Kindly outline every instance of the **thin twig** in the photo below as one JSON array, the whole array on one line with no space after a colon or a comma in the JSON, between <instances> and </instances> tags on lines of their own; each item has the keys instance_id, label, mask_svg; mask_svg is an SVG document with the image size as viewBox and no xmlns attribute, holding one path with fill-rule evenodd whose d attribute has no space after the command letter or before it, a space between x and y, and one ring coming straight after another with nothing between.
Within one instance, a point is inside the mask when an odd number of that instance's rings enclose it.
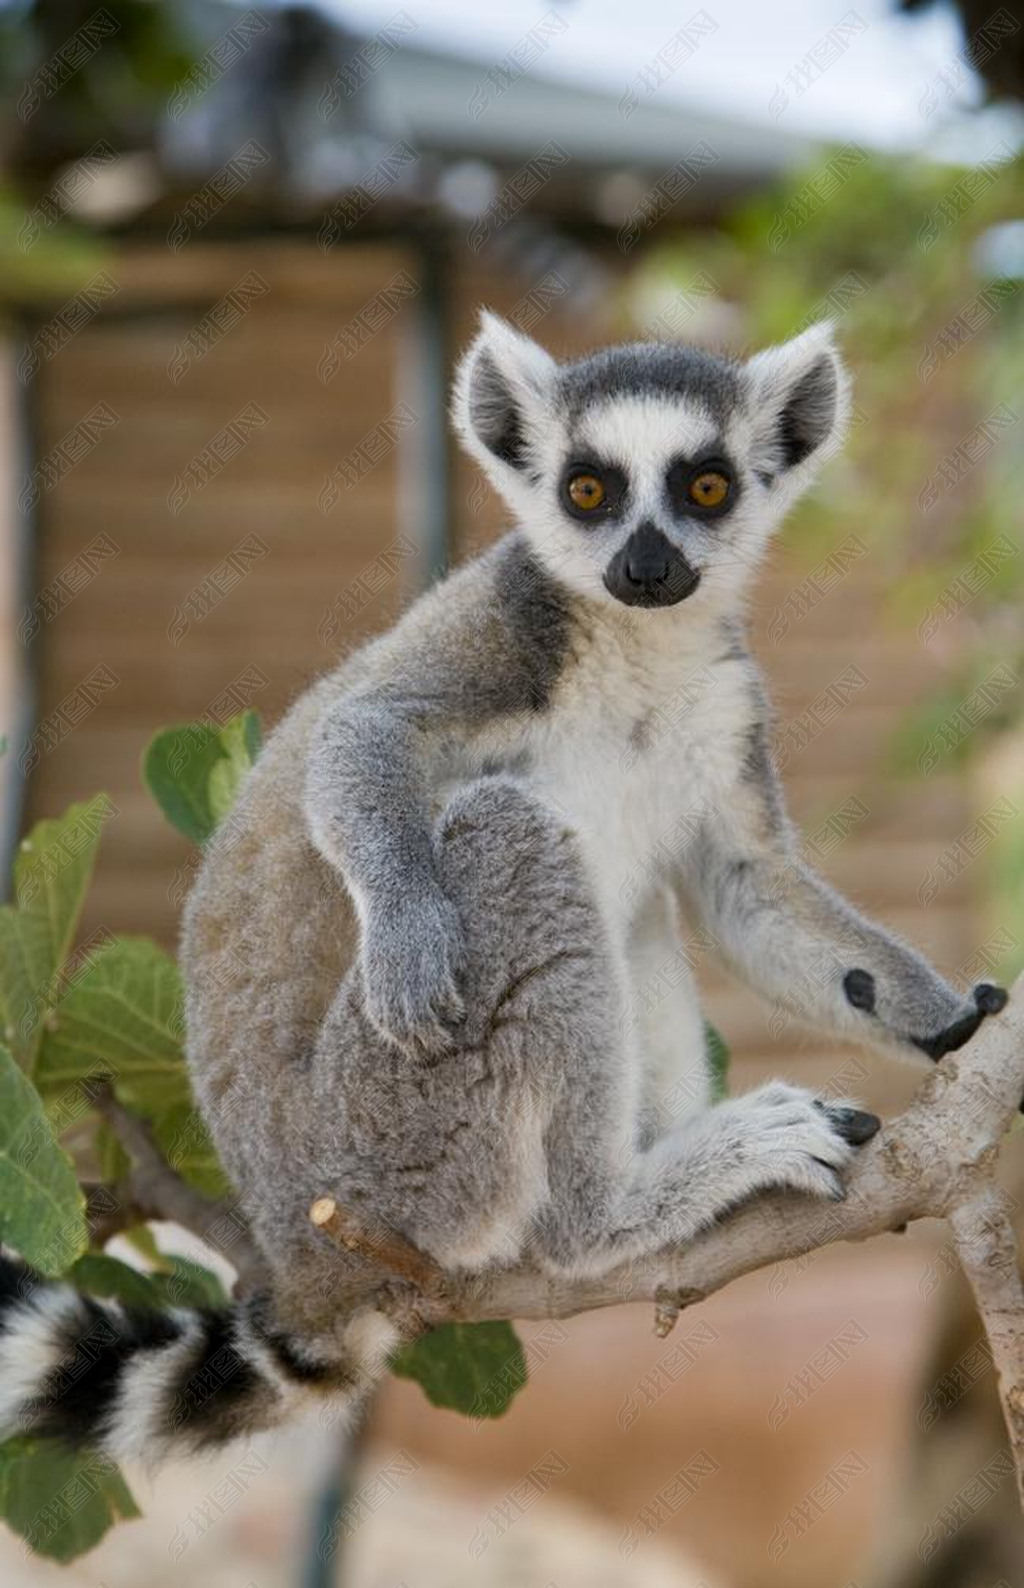
<instances>
[{"instance_id":1,"label":"thin twig","mask_svg":"<svg viewBox=\"0 0 1024 1588\"><path fill-rule=\"evenodd\" d=\"M267 1264L233 1203L207 1198L186 1183L169 1165L156 1144L148 1123L124 1107L109 1086L97 1089L93 1099L95 1107L110 1126L124 1150L134 1161L134 1166L114 1197L141 1219L153 1218L177 1223L207 1242L217 1225L229 1214L232 1232L230 1251L224 1254L237 1272L242 1289L252 1289L267 1281Z\"/></svg>"},{"instance_id":2,"label":"thin twig","mask_svg":"<svg viewBox=\"0 0 1024 1588\"><path fill-rule=\"evenodd\" d=\"M108 1240L143 1221L146 1217L129 1196L126 1183L120 1183L113 1186L105 1184L92 1184L84 1185L86 1203L85 1212L91 1244L102 1247Z\"/></svg>"}]
</instances>

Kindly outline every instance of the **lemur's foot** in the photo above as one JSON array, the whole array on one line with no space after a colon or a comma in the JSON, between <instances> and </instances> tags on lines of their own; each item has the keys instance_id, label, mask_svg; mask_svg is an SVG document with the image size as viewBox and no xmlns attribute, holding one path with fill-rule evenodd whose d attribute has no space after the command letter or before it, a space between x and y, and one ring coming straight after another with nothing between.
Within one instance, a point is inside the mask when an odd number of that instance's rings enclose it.
<instances>
[{"instance_id":1,"label":"lemur's foot","mask_svg":"<svg viewBox=\"0 0 1024 1588\"><path fill-rule=\"evenodd\" d=\"M791 1189L835 1200L845 1198L843 1175L854 1157L855 1150L873 1137L882 1123L877 1117L846 1101L822 1101L811 1090L774 1080L748 1094L712 1109L709 1118L716 1118L728 1135L737 1129L736 1147L731 1149L735 1169L750 1182L751 1190Z\"/></svg>"},{"instance_id":2,"label":"lemur's foot","mask_svg":"<svg viewBox=\"0 0 1024 1588\"><path fill-rule=\"evenodd\" d=\"M986 1016L997 1014L1004 1008L1008 1000L1007 991L989 982L975 985L970 995L962 1001L953 1018L937 1032L926 1036L910 1035L910 1043L935 1061L963 1046L976 1032ZM843 987L847 1002L854 1008L870 1015L876 1013L877 993L875 977L865 969L853 969L844 976Z\"/></svg>"},{"instance_id":3,"label":"lemur's foot","mask_svg":"<svg viewBox=\"0 0 1024 1588\"><path fill-rule=\"evenodd\" d=\"M457 980L465 960L465 945L457 913L451 902L438 891L418 899L404 901L400 907L372 912L363 930L362 961L366 1014L385 1038L415 1054L437 1054L453 1047L465 1011Z\"/></svg>"}]
</instances>

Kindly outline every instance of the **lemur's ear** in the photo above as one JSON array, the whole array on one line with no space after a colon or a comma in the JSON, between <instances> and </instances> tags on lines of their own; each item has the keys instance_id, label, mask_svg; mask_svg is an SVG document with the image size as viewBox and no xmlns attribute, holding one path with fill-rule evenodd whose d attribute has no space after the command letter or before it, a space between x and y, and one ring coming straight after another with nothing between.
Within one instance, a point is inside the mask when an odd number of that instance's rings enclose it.
<instances>
[{"instance_id":1,"label":"lemur's ear","mask_svg":"<svg viewBox=\"0 0 1024 1588\"><path fill-rule=\"evenodd\" d=\"M486 466L497 461L521 472L528 467L531 433L542 421L556 366L547 351L494 315L483 310L480 330L458 366L454 388L453 417L458 431L468 448Z\"/></svg>"},{"instance_id":2,"label":"lemur's ear","mask_svg":"<svg viewBox=\"0 0 1024 1588\"><path fill-rule=\"evenodd\" d=\"M755 468L775 478L802 464L821 462L842 438L849 408L849 379L835 344L832 324L824 320L784 344L755 355L746 365L751 415L754 428Z\"/></svg>"}]
</instances>

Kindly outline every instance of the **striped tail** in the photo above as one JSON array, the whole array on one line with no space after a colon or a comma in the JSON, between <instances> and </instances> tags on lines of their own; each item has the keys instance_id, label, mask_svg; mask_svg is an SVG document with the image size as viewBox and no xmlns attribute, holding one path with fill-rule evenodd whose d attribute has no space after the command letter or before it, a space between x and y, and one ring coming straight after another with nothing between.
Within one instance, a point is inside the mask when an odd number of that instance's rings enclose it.
<instances>
[{"instance_id":1,"label":"striped tail","mask_svg":"<svg viewBox=\"0 0 1024 1588\"><path fill-rule=\"evenodd\" d=\"M86 1296L66 1284L42 1280L20 1262L0 1254L0 1439L22 1432L57 1439L72 1447L100 1450L116 1460L140 1459L150 1463L167 1455L205 1450L238 1436L272 1428L305 1409L313 1395L336 1394L353 1406L383 1369L388 1343L374 1319L353 1320L348 1343L332 1347L333 1355L316 1355L301 1340L268 1330L261 1320L267 1301L253 1295L222 1311L177 1308L151 1310Z\"/></svg>"}]
</instances>

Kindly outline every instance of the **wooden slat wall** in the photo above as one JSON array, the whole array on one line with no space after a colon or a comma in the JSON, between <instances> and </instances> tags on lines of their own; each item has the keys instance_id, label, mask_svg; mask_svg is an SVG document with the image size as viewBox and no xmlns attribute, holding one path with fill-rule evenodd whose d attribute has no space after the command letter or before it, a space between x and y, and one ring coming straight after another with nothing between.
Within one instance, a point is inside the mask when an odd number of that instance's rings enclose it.
<instances>
[{"instance_id":1,"label":"wooden slat wall","mask_svg":"<svg viewBox=\"0 0 1024 1588\"><path fill-rule=\"evenodd\" d=\"M269 680L251 699L268 724L342 648L391 621L405 593L397 575L327 647L316 634L325 609L398 534L398 456L394 450L349 489L326 517L316 503L324 478L402 398L397 374L401 311L372 336L325 386L316 372L326 346L399 269L414 269L407 255L385 247L348 248L325 259L314 247L270 245L208 251L203 269L162 249L128 253L109 267L121 287L119 309L132 302L139 313L84 328L37 372L38 453L43 456L101 400L120 417L70 473L42 495L39 507L39 584L45 586L102 531L121 549L67 607L45 624L37 642L41 717L102 663L120 682L64 740L42 757L29 787L29 817L51 814L101 788L110 793L121 813L107 828L84 926L148 932L169 945L177 934L177 907L166 896L175 868L189 853L141 789L138 758L155 727L199 718L230 683L254 663ZM270 288L236 325L172 384L167 366L203 311L254 269ZM174 513L167 496L189 461L250 401L269 417L239 454ZM184 597L251 533L269 548L217 605L173 645L167 631ZM147 296L156 291L167 308L146 313Z\"/></svg>"}]
</instances>

